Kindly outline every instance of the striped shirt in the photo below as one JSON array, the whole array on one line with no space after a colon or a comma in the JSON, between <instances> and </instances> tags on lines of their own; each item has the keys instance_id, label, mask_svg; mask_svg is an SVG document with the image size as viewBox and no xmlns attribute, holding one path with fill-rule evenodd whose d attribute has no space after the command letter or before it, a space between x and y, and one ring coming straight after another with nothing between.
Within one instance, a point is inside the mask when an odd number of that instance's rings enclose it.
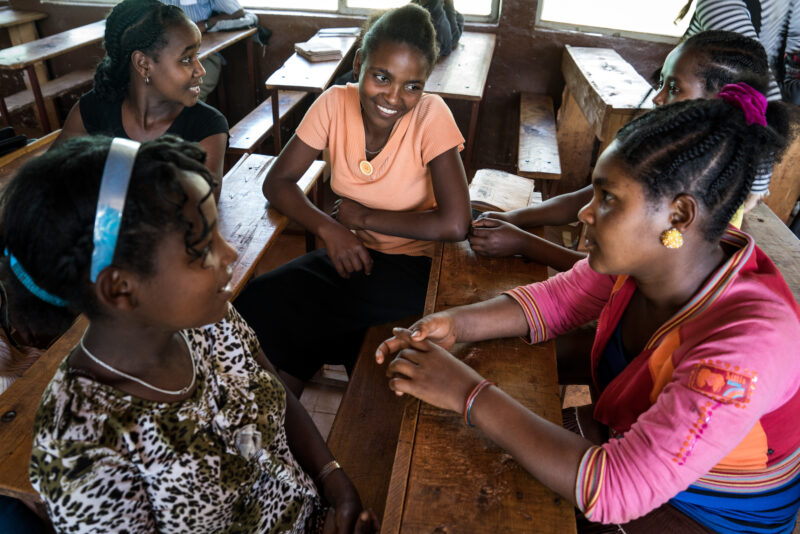
<instances>
[{"instance_id":1,"label":"striped shirt","mask_svg":"<svg viewBox=\"0 0 800 534\"><path fill-rule=\"evenodd\" d=\"M758 39L765 48L773 74L767 96L768 100L773 101L782 99L779 84L783 84L783 65L785 53L794 54L800 52L800 0L760 0L761 10L760 31L756 32L750 13L744 0L698 0L695 13L686 34L687 37L707 30L726 30L736 32L752 38Z\"/></svg>"},{"instance_id":2,"label":"striped shirt","mask_svg":"<svg viewBox=\"0 0 800 534\"><path fill-rule=\"evenodd\" d=\"M165 4L179 6L194 23L205 20L211 17L213 12L232 14L242 9L242 7L237 0L160 0Z\"/></svg>"}]
</instances>

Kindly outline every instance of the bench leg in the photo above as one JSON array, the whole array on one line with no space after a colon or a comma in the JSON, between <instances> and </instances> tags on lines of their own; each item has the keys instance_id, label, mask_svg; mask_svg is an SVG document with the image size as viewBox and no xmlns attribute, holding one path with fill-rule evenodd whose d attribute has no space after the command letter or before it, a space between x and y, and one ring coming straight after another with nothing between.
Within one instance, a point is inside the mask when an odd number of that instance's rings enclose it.
<instances>
[{"instance_id":1,"label":"bench leg","mask_svg":"<svg viewBox=\"0 0 800 534\"><path fill-rule=\"evenodd\" d=\"M273 123L272 132L274 144L274 153L277 157L280 153L282 147L281 138L279 99L279 90L274 89L271 95L272 103Z\"/></svg>"},{"instance_id":2,"label":"bench leg","mask_svg":"<svg viewBox=\"0 0 800 534\"><path fill-rule=\"evenodd\" d=\"M39 83L37 74L34 65L30 65L25 68L31 84L31 88L33 92L37 110L45 133L50 133L52 129Z\"/></svg>"},{"instance_id":3,"label":"bench leg","mask_svg":"<svg viewBox=\"0 0 800 534\"><path fill-rule=\"evenodd\" d=\"M477 123L479 113L480 101L474 101L471 107L471 112L465 151L465 167L467 172L467 176L471 177L471 172L474 167L473 157L473 153Z\"/></svg>"}]
</instances>

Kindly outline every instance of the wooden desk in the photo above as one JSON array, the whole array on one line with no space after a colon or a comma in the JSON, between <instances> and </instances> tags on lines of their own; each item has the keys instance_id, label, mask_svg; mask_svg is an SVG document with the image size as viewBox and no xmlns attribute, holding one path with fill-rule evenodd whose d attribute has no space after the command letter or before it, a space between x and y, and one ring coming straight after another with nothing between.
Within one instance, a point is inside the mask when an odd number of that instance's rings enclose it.
<instances>
[{"instance_id":1,"label":"wooden desk","mask_svg":"<svg viewBox=\"0 0 800 534\"><path fill-rule=\"evenodd\" d=\"M443 411L417 401L408 404L404 413L381 532L385 534L426 532L513 533L547 532L560 533L576 532L573 506L535 480L504 451L475 429L467 428L460 415ZM561 406L558 386L554 346L551 342L531 346L515 338L456 345L452 353L467 362L485 377L491 379L529 409L556 423L561 424ZM545 266L516 258L489 258L476 256L465 242L444 244L434 256L425 313L484 300L516 285L547 278Z\"/></svg>"},{"instance_id":2,"label":"wooden desk","mask_svg":"<svg viewBox=\"0 0 800 534\"><path fill-rule=\"evenodd\" d=\"M600 152L611 142L618 129L640 113L642 109L651 107L651 102L643 102L651 88L650 84L626 61L614 49L583 47L574 47L566 45L562 60L562 70L565 80L561 106L558 112L557 131L559 153L566 156L561 162L561 179L557 187L560 193L574 191L587 185L591 167L595 139L600 141Z\"/></svg>"},{"instance_id":3,"label":"wooden desk","mask_svg":"<svg viewBox=\"0 0 800 534\"><path fill-rule=\"evenodd\" d=\"M302 91L316 94L320 94L329 86L341 64L349 59L348 57L356 41L356 36L321 36L319 32L309 41L323 40L326 44L339 47L341 54L341 58L337 60L316 62L311 62L294 52L281 67L266 79L266 89L271 91L273 119L273 135L275 154L279 154L282 147L279 110L280 106L279 95L280 90Z\"/></svg>"},{"instance_id":4,"label":"wooden desk","mask_svg":"<svg viewBox=\"0 0 800 534\"><path fill-rule=\"evenodd\" d=\"M472 101L471 111L465 149L464 160L468 168L472 166L475 136L480 104L483 96L496 42L496 35L489 33L463 32L456 46L449 55L438 62L426 83L424 91L440 95L443 98Z\"/></svg>"},{"instance_id":5,"label":"wooden desk","mask_svg":"<svg viewBox=\"0 0 800 534\"><path fill-rule=\"evenodd\" d=\"M43 92L34 65L83 47L103 41L105 30L105 19L87 25L0 51L0 69L9 70L25 69L28 75L36 106L45 132L53 131L51 125L45 113ZM212 32L204 35L198 56L201 60L233 44L254 34L256 28L223 32ZM253 58L252 43L248 41L248 56L251 87L255 88L255 80L253 70ZM0 113L7 118L8 112L4 98L0 97Z\"/></svg>"},{"instance_id":6,"label":"wooden desk","mask_svg":"<svg viewBox=\"0 0 800 534\"><path fill-rule=\"evenodd\" d=\"M769 256L781 273L792 291L796 299L800 304L800 241L766 204L760 202L754 209L744 215L742 230L752 236L759 247Z\"/></svg>"},{"instance_id":7,"label":"wooden desk","mask_svg":"<svg viewBox=\"0 0 800 534\"><path fill-rule=\"evenodd\" d=\"M50 146L60 134L60 130L56 130L47 135L32 142L10 153L0 157L0 193L2 191L17 171L28 161L34 157L42 154L48 150Z\"/></svg>"},{"instance_id":8,"label":"wooden desk","mask_svg":"<svg viewBox=\"0 0 800 534\"><path fill-rule=\"evenodd\" d=\"M39 403L39 398L63 359L78 342L88 323L82 315L72 327L53 344L0 398L0 493L37 505L42 503L32 487L27 474L32 445L34 417ZM273 243L288 222L287 218L269 206L260 189L265 175L274 158L270 156L250 155L243 157L223 179L219 211L219 224L221 233L236 249L239 255L234 265L233 281L235 295L239 293L249 279L262 255ZM297 184L307 192L322 173L325 163L316 160Z\"/></svg>"}]
</instances>

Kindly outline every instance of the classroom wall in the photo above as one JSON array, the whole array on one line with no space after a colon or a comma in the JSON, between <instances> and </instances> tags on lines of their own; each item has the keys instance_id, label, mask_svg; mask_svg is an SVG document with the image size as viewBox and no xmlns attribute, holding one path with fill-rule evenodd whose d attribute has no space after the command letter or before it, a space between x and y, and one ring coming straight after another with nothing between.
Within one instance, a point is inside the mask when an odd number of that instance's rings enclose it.
<instances>
[{"instance_id":1,"label":"classroom wall","mask_svg":"<svg viewBox=\"0 0 800 534\"><path fill-rule=\"evenodd\" d=\"M551 95L558 104L563 86L560 65L564 45L608 47L615 49L646 78L659 66L672 46L660 43L558 30L538 29L534 27L538 0L503 0L501 17L497 25L469 25L471 31L489 31L497 34L497 43L478 122L477 167L491 167L513 170L516 162L517 142L516 129L508 126L518 124L518 95L520 91L545 92ZM321 27L360 25L363 19L333 15L300 16L277 12L259 12L260 22L273 31L269 46L263 49L256 47L257 79L262 80L279 67L292 52L294 43L308 39ZM97 20L103 16L106 9L93 6L69 6L54 4L41 4L39 0L11 0L15 8L47 11L51 16L40 23L40 34L48 35ZM232 64L223 76L228 76L226 113L232 124L246 113L247 91L244 45L240 44L225 54ZM95 64L103 54L99 46L67 55L52 62L52 69L58 73ZM461 129L466 132L470 108L465 102L449 101ZM266 94L262 87L259 99L265 98Z\"/></svg>"}]
</instances>

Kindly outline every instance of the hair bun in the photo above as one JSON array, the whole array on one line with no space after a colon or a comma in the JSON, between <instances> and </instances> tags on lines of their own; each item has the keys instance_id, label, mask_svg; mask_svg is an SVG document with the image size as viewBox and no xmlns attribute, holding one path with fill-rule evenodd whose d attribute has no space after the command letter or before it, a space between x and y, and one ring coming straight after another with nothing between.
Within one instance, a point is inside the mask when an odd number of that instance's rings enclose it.
<instances>
[{"instance_id":1,"label":"hair bun","mask_svg":"<svg viewBox=\"0 0 800 534\"><path fill-rule=\"evenodd\" d=\"M758 124L762 126L767 126L766 114L767 108L767 101L764 95L747 84L742 82L724 85L716 97L739 107L744 112L746 120L748 124Z\"/></svg>"}]
</instances>

